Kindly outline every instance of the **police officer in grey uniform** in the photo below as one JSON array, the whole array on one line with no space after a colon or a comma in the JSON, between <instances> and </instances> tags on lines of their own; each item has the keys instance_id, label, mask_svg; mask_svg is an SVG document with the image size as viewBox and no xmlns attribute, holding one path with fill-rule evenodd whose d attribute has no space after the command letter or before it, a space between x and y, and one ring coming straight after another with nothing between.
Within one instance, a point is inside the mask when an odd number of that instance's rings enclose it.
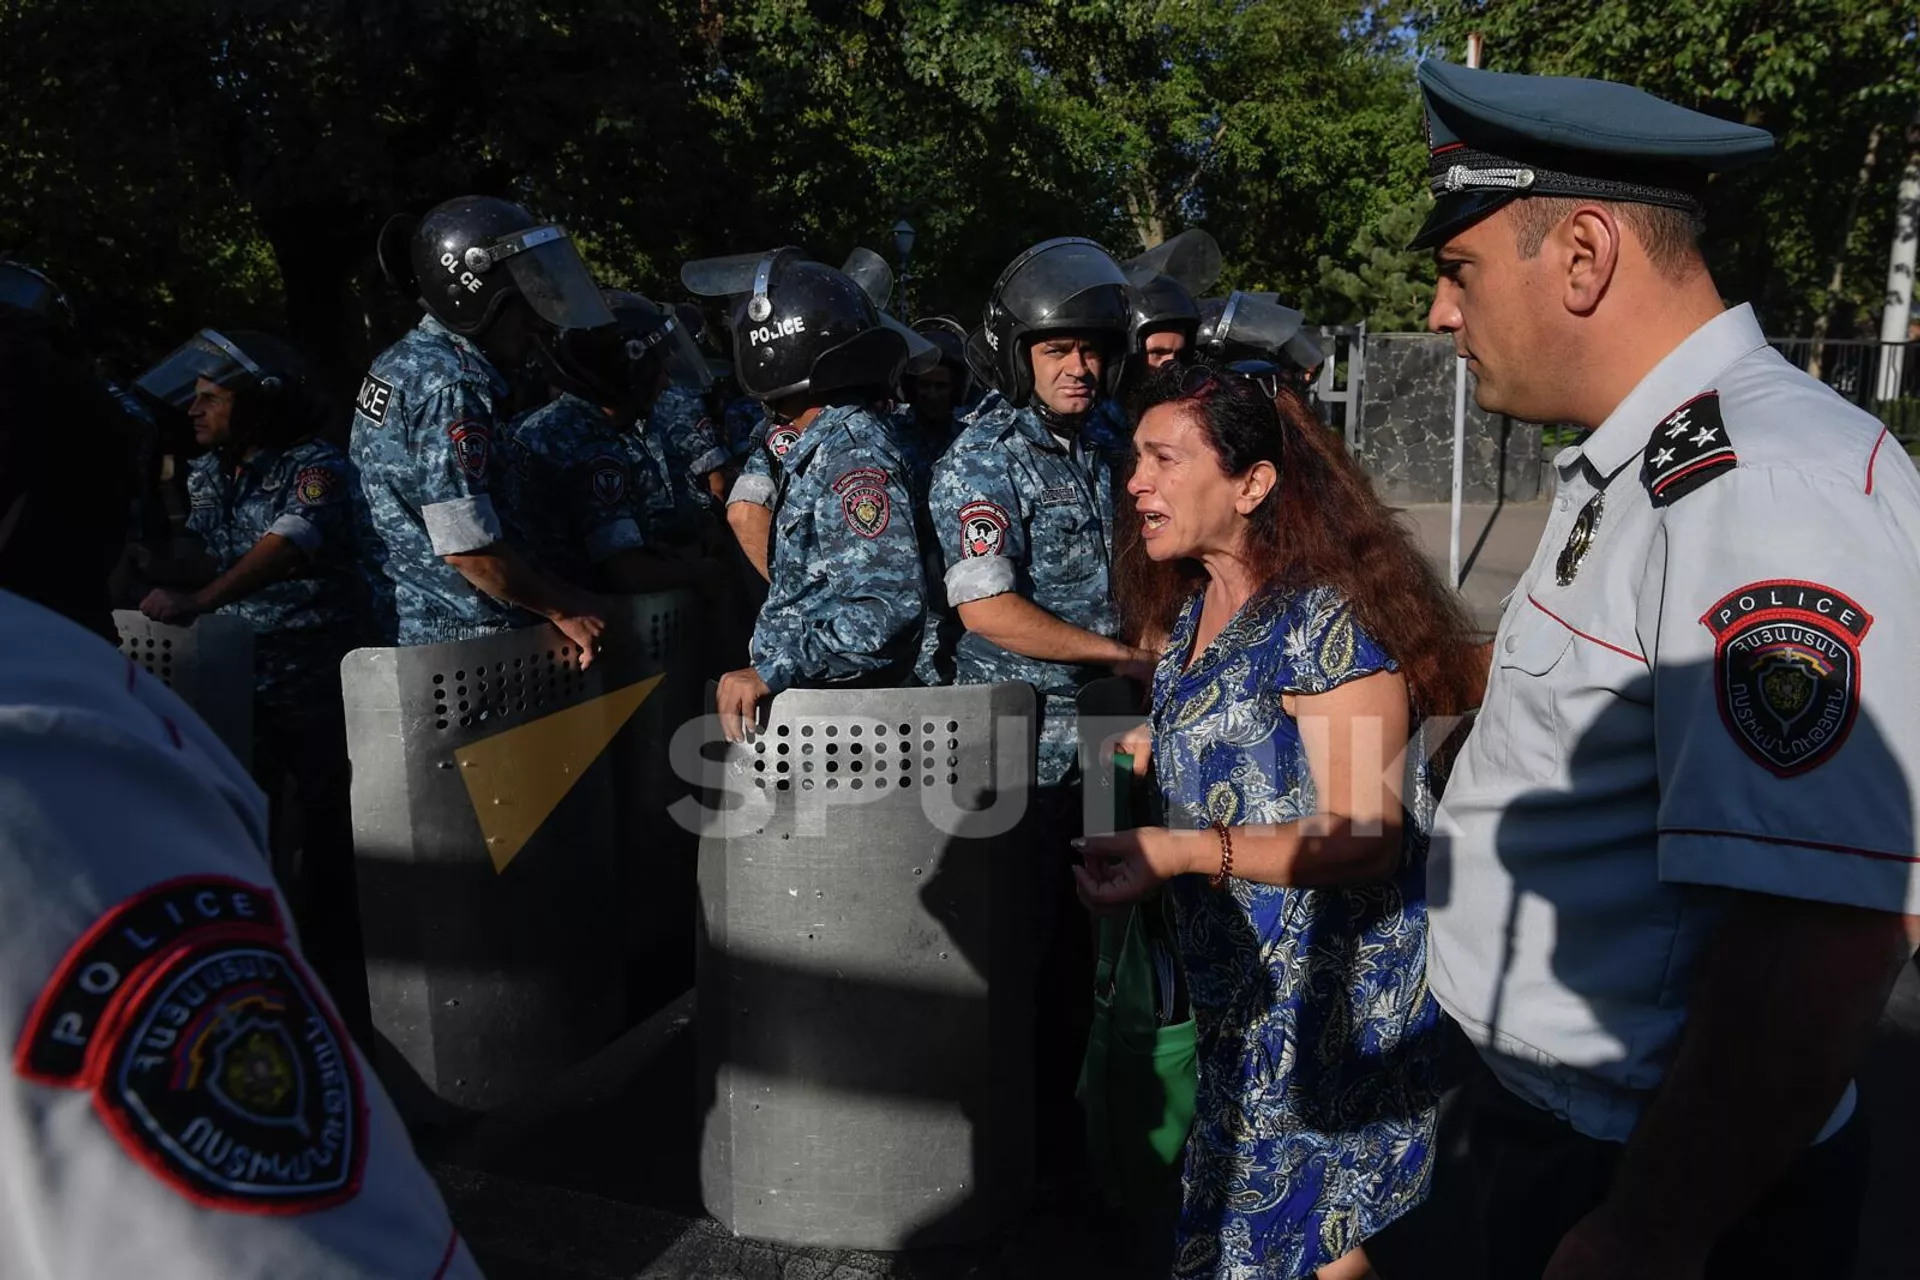
<instances>
[{"instance_id":1,"label":"police officer in grey uniform","mask_svg":"<svg viewBox=\"0 0 1920 1280\"><path fill-rule=\"evenodd\" d=\"M427 313L416 328L375 359L358 396L348 451L360 475L394 589L398 642L403 645L443 642L489 634L547 618L580 647L584 666L605 626L594 598L539 568L514 544L488 489L511 374L560 330L609 325L613 319L564 231L501 199L468 196L435 207L413 230L405 250L383 233L381 259L390 277L414 282Z\"/></svg>"},{"instance_id":2,"label":"police officer in grey uniform","mask_svg":"<svg viewBox=\"0 0 1920 1280\"><path fill-rule=\"evenodd\" d=\"M35 660L0 665L0 1021L11 1038L0 1094L0 1273L10 1280L267 1280L388 1276L474 1280L480 1274L388 1098L313 974L269 870L267 804L242 767L183 702L120 653L46 610L0 591L0 632Z\"/></svg>"},{"instance_id":3,"label":"police officer in grey uniform","mask_svg":"<svg viewBox=\"0 0 1920 1280\"><path fill-rule=\"evenodd\" d=\"M1769 134L1687 111L1619 84L1477 72L1430 61L1422 65L1437 203L1415 245L1435 250L1440 277L1429 323L1467 356L1483 409L1590 430L1554 460L1558 491L1540 546L1499 624L1485 706L1442 800L1431 851L1431 987L1476 1052L1446 1118L1428 1219L1466 1230L1381 1275L1588 1278L1849 1275L1865 1168L1851 1076L1905 955L1902 914L1917 912L1915 794L1920 785L1920 478L1885 428L1773 352L1749 306L1725 307L1695 244L1707 175L1766 155Z\"/></svg>"},{"instance_id":4,"label":"police officer in grey uniform","mask_svg":"<svg viewBox=\"0 0 1920 1280\"><path fill-rule=\"evenodd\" d=\"M750 643L750 666L725 674L719 684L717 707L726 736L739 741L754 727L759 701L793 687L886 687L911 684L926 638L928 606L910 461L880 408L910 366L926 367L939 357L936 347L880 311L872 295L886 290L811 260L796 248L692 262L682 268L682 281L695 295L729 298L739 384L792 428L794 441L771 466L769 590Z\"/></svg>"}]
</instances>

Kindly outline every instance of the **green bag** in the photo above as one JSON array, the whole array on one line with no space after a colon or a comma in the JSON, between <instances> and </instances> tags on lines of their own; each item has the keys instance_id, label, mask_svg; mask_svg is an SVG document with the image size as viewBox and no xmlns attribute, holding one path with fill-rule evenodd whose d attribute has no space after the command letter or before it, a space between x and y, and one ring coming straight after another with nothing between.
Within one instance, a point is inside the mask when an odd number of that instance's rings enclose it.
<instances>
[{"instance_id":1,"label":"green bag","mask_svg":"<svg viewBox=\"0 0 1920 1280\"><path fill-rule=\"evenodd\" d=\"M1156 1009L1162 1002L1149 939L1173 937L1165 896L1137 904L1124 915L1096 919L1099 946L1092 1025L1077 1094L1087 1117L1089 1155L1104 1194L1115 1208L1157 1213L1178 1202L1180 1164L1194 1112L1197 1077L1195 1025L1184 1003L1164 1026ZM1131 783L1130 762L1123 756L1115 759L1117 796L1124 797Z\"/></svg>"}]
</instances>

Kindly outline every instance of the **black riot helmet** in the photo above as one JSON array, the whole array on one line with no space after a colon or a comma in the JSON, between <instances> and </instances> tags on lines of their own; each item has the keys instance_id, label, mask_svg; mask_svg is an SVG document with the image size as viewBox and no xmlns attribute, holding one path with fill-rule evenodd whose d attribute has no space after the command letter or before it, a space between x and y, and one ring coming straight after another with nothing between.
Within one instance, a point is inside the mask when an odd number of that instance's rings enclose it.
<instances>
[{"instance_id":1,"label":"black riot helmet","mask_svg":"<svg viewBox=\"0 0 1920 1280\"><path fill-rule=\"evenodd\" d=\"M198 379L206 379L234 394L233 428L236 439L259 444L284 444L310 434L315 424L306 362L291 345L274 335L256 331L203 329L135 380L136 389L158 402L184 412L194 401Z\"/></svg>"},{"instance_id":2,"label":"black riot helmet","mask_svg":"<svg viewBox=\"0 0 1920 1280\"><path fill-rule=\"evenodd\" d=\"M905 372L928 367L938 358L937 348L880 310L893 281L883 259L857 248L842 271L811 259L802 249L786 247L765 252L691 261L681 268L682 284L696 296L727 298L736 376L744 393L766 403L805 393L820 404L832 393L863 389L890 395Z\"/></svg>"},{"instance_id":3,"label":"black riot helmet","mask_svg":"<svg viewBox=\"0 0 1920 1280\"><path fill-rule=\"evenodd\" d=\"M1280 304L1274 294L1252 294L1235 291L1226 298L1202 299L1198 344L1203 354L1218 361L1261 359L1304 371L1318 365L1324 359L1316 337L1305 329L1303 313Z\"/></svg>"},{"instance_id":4,"label":"black riot helmet","mask_svg":"<svg viewBox=\"0 0 1920 1280\"><path fill-rule=\"evenodd\" d=\"M635 293L606 288L601 297L614 318L612 324L589 329L567 329L541 344L551 382L565 390L630 419L648 412L662 387L662 378L690 340L674 313Z\"/></svg>"},{"instance_id":5,"label":"black riot helmet","mask_svg":"<svg viewBox=\"0 0 1920 1280\"><path fill-rule=\"evenodd\" d=\"M567 234L560 227L539 221L516 204L492 197L464 196L439 205L422 218L411 235L410 264L423 306L451 331L477 337L493 323L506 298L521 297L538 318L553 329L588 329L612 322L598 290Z\"/></svg>"},{"instance_id":6,"label":"black riot helmet","mask_svg":"<svg viewBox=\"0 0 1920 1280\"><path fill-rule=\"evenodd\" d=\"M74 327L74 312L65 294L47 275L35 268L14 261L0 261L0 306L27 313L39 318L55 329L70 330Z\"/></svg>"},{"instance_id":7,"label":"black riot helmet","mask_svg":"<svg viewBox=\"0 0 1920 1280\"><path fill-rule=\"evenodd\" d=\"M1130 352L1137 356L1144 353L1146 336L1170 330L1184 334L1190 355L1196 343L1200 317L1196 298L1210 290L1219 277L1223 258L1215 238L1200 228L1189 228L1122 264L1135 295L1130 333Z\"/></svg>"},{"instance_id":8,"label":"black riot helmet","mask_svg":"<svg viewBox=\"0 0 1920 1280\"><path fill-rule=\"evenodd\" d=\"M970 398L974 376L967 355L968 333L955 318L943 315L923 318L913 323L913 330L938 348L937 363L948 365L952 371L954 382L954 400L956 404L964 403Z\"/></svg>"},{"instance_id":9,"label":"black riot helmet","mask_svg":"<svg viewBox=\"0 0 1920 1280\"><path fill-rule=\"evenodd\" d=\"M1104 371L1105 393L1111 396L1118 387L1133 310L1126 277L1117 263L1094 241L1082 238L1060 238L1038 244L1020 254L1001 274L987 302L983 319L983 337L992 354L993 381L1012 408L1026 407L1034 392L1030 345L1045 336L1067 333L1111 340L1112 353Z\"/></svg>"}]
</instances>

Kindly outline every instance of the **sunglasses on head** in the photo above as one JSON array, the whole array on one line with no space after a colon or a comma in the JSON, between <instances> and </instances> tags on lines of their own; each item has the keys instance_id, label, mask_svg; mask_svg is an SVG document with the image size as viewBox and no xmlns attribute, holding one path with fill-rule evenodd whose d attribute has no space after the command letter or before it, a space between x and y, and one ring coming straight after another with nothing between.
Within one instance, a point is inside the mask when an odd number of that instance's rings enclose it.
<instances>
[{"instance_id":1,"label":"sunglasses on head","mask_svg":"<svg viewBox=\"0 0 1920 1280\"><path fill-rule=\"evenodd\" d=\"M1253 384L1270 400L1277 398L1283 379L1283 372L1277 365L1261 360L1241 360L1220 369L1208 364L1196 364L1188 368L1179 385L1179 396L1183 398L1206 399L1229 377Z\"/></svg>"}]
</instances>

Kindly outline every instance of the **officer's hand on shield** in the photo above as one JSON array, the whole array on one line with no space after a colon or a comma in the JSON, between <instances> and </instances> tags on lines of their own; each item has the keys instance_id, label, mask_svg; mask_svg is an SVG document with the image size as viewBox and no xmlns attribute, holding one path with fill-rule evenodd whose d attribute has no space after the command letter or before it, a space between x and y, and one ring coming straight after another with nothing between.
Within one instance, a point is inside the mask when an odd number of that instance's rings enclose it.
<instances>
[{"instance_id":1,"label":"officer's hand on shield","mask_svg":"<svg viewBox=\"0 0 1920 1280\"><path fill-rule=\"evenodd\" d=\"M167 588L154 588L142 600L139 607L142 614L153 621L178 626L188 626L205 610L193 593Z\"/></svg>"},{"instance_id":2,"label":"officer's hand on shield","mask_svg":"<svg viewBox=\"0 0 1920 1280\"><path fill-rule=\"evenodd\" d=\"M755 668L749 667L726 673L719 680L716 705L723 733L729 742L741 742L757 727L759 702L772 692Z\"/></svg>"},{"instance_id":3,"label":"officer's hand on shield","mask_svg":"<svg viewBox=\"0 0 1920 1280\"><path fill-rule=\"evenodd\" d=\"M551 617L552 624L577 645L580 651L579 669L586 670L602 647L601 638L606 629L605 614L607 610L599 598L583 593L571 593L561 612Z\"/></svg>"}]
</instances>

